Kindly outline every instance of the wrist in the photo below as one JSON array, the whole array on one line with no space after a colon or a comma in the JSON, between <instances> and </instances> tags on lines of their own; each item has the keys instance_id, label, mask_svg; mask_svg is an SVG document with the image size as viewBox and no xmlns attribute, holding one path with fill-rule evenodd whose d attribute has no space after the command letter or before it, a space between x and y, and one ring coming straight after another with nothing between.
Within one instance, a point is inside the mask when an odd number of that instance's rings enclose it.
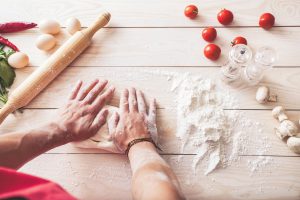
<instances>
[{"instance_id":1,"label":"wrist","mask_svg":"<svg viewBox=\"0 0 300 200\"><path fill-rule=\"evenodd\" d=\"M132 155L145 150L149 152L149 151L153 152L157 152L156 149L156 148L153 143L152 143L148 141L144 141L137 143L132 146L129 150L128 155L128 157L131 157Z\"/></svg>"},{"instance_id":2,"label":"wrist","mask_svg":"<svg viewBox=\"0 0 300 200\"><path fill-rule=\"evenodd\" d=\"M70 142L68 138L66 133L62 130L59 127L56 123L48 123L40 128L41 130L45 130L47 133L48 137L51 142L52 143L57 146L63 145L69 142Z\"/></svg>"}]
</instances>

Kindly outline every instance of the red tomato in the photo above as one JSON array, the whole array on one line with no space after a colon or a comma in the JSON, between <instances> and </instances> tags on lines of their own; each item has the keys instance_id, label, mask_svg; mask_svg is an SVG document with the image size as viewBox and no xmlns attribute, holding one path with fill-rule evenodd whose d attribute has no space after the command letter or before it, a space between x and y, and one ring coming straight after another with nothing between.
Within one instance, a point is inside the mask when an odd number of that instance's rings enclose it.
<instances>
[{"instance_id":1,"label":"red tomato","mask_svg":"<svg viewBox=\"0 0 300 200\"><path fill-rule=\"evenodd\" d=\"M259 26L265 29L270 29L272 26L273 28L273 26L275 22L275 17L270 13L265 13L261 15L259 22Z\"/></svg>"},{"instance_id":2,"label":"red tomato","mask_svg":"<svg viewBox=\"0 0 300 200\"><path fill-rule=\"evenodd\" d=\"M189 5L185 8L184 12L185 16L191 19L194 19L198 14L198 8L194 5Z\"/></svg>"},{"instance_id":3,"label":"red tomato","mask_svg":"<svg viewBox=\"0 0 300 200\"><path fill-rule=\"evenodd\" d=\"M216 37L217 36L217 32L215 28L211 27L207 27L209 28L205 28L202 32L202 36L204 40L208 42L212 42Z\"/></svg>"},{"instance_id":4,"label":"red tomato","mask_svg":"<svg viewBox=\"0 0 300 200\"><path fill-rule=\"evenodd\" d=\"M220 47L214 44L208 44L204 49L204 53L205 57L211 60L217 60L219 57L221 53L221 51Z\"/></svg>"},{"instance_id":5,"label":"red tomato","mask_svg":"<svg viewBox=\"0 0 300 200\"><path fill-rule=\"evenodd\" d=\"M233 20L233 13L231 11L224 9L222 10L218 13L217 18L220 23L224 25L226 25L230 24Z\"/></svg>"},{"instance_id":6,"label":"red tomato","mask_svg":"<svg viewBox=\"0 0 300 200\"><path fill-rule=\"evenodd\" d=\"M239 36L235 38L234 39L231 43L232 45L233 46L237 44L243 44L247 45L247 40L243 37Z\"/></svg>"}]
</instances>

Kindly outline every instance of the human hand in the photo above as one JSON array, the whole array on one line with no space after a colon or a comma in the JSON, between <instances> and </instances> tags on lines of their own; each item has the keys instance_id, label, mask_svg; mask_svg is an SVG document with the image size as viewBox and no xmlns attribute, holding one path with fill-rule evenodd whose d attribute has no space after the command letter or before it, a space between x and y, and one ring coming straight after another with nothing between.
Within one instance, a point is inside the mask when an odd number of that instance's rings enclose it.
<instances>
[{"instance_id":1,"label":"human hand","mask_svg":"<svg viewBox=\"0 0 300 200\"><path fill-rule=\"evenodd\" d=\"M97 132L106 121L108 110L103 109L104 105L111 99L114 93L115 87L110 87L104 92L100 94L104 89L108 82L106 81L100 81L100 83L98 79L89 84L85 89L81 89L82 81L79 81L71 93L71 94L66 105L59 109L57 114L52 125L58 129L56 130L59 134L63 134L67 142L83 140L87 139L96 134Z\"/></svg>"},{"instance_id":2,"label":"human hand","mask_svg":"<svg viewBox=\"0 0 300 200\"><path fill-rule=\"evenodd\" d=\"M109 131L113 139L115 144L122 153L127 149L128 143L135 139L142 138L147 138L152 137L153 141L157 142L156 112L156 103L154 98L150 104L148 114L147 112L147 108L143 94L140 90L136 91L133 87L129 91L125 89L121 97L120 104L120 113L114 113L110 119L108 125Z\"/></svg>"}]
</instances>

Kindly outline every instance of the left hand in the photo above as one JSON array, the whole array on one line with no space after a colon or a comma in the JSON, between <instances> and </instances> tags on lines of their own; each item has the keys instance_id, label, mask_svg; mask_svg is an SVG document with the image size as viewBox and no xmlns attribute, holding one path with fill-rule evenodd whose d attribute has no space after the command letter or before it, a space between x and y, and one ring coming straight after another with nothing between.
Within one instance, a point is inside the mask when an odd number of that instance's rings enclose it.
<instances>
[{"instance_id":1,"label":"left hand","mask_svg":"<svg viewBox=\"0 0 300 200\"><path fill-rule=\"evenodd\" d=\"M125 89L121 97L120 104L120 114L116 113L111 117L108 123L109 131L112 137L115 144L121 152L125 152L129 143L130 142L135 139L142 138L147 138L151 137L155 143L157 140L156 115L156 103L155 99L152 100L149 107L148 112L145 100L142 91L136 91L133 87L129 90Z\"/></svg>"},{"instance_id":2,"label":"left hand","mask_svg":"<svg viewBox=\"0 0 300 200\"><path fill-rule=\"evenodd\" d=\"M85 89L81 89L82 81L79 81L73 90L66 105L59 109L57 114L54 120L51 125L57 128L57 132L64 135L66 142L78 141L87 139L96 134L99 129L105 124L108 111L109 110L103 109L104 105L111 99L114 93L115 88L110 86L104 93L103 91L106 86L108 82L106 81L100 81L97 79L89 84Z\"/></svg>"}]
</instances>

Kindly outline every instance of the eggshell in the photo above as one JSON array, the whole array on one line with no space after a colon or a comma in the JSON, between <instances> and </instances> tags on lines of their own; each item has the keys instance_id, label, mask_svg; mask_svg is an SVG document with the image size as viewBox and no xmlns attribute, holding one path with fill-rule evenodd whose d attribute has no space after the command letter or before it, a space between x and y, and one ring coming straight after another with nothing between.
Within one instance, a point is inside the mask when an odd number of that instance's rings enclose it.
<instances>
[{"instance_id":1,"label":"eggshell","mask_svg":"<svg viewBox=\"0 0 300 200\"><path fill-rule=\"evenodd\" d=\"M25 53L21 52L17 52L13 53L13 54L9 56L8 61L9 65L14 68L22 68L28 65L29 61L29 58Z\"/></svg>"},{"instance_id":2,"label":"eggshell","mask_svg":"<svg viewBox=\"0 0 300 200\"><path fill-rule=\"evenodd\" d=\"M36 41L36 47L40 49L40 50L47 51L53 48L56 44L56 40L52 35L48 34L43 34L39 36Z\"/></svg>"},{"instance_id":3,"label":"eggshell","mask_svg":"<svg viewBox=\"0 0 300 200\"><path fill-rule=\"evenodd\" d=\"M47 19L48 20L44 20L40 21L39 26L39 28L42 33L51 34L55 34L59 33L61 28L60 29L60 24L56 21L55 20Z\"/></svg>"},{"instance_id":4,"label":"eggshell","mask_svg":"<svg viewBox=\"0 0 300 200\"><path fill-rule=\"evenodd\" d=\"M72 35L81 29L81 25L80 21L76 18L69 18L66 22L66 28L68 32Z\"/></svg>"}]
</instances>

